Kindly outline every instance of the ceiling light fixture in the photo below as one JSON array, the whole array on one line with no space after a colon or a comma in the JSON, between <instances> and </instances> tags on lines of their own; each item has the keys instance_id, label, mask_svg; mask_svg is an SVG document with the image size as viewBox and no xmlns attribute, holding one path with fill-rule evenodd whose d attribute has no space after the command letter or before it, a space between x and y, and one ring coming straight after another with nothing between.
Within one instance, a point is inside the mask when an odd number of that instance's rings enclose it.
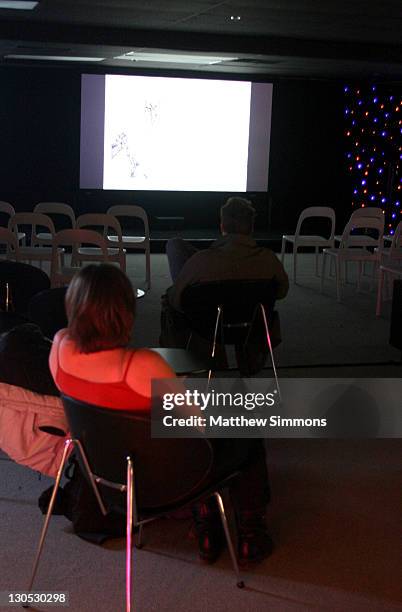
<instances>
[{"instance_id":1,"label":"ceiling light fixture","mask_svg":"<svg viewBox=\"0 0 402 612\"><path fill-rule=\"evenodd\" d=\"M4 56L4 58L11 59L40 60L47 61L86 62L99 62L104 60L106 58L90 57L66 56L39 55L25 54L9 54Z\"/></svg>"},{"instance_id":2,"label":"ceiling light fixture","mask_svg":"<svg viewBox=\"0 0 402 612\"><path fill-rule=\"evenodd\" d=\"M241 16L239 15L231 15L230 18L231 21L239 21L241 20Z\"/></svg>"},{"instance_id":3,"label":"ceiling light fixture","mask_svg":"<svg viewBox=\"0 0 402 612\"><path fill-rule=\"evenodd\" d=\"M227 61L232 61L238 59L237 57L215 56L182 54L176 53L129 52L113 58L116 59L143 62L155 62L166 63L187 64L210 65L216 64Z\"/></svg>"},{"instance_id":4,"label":"ceiling light fixture","mask_svg":"<svg viewBox=\"0 0 402 612\"><path fill-rule=\"evenodd\" d=\"M12 0L0 0L0 9L4 9L25 10L32 10L40 3L37 1Z\"/></svg>"}]
</instances>

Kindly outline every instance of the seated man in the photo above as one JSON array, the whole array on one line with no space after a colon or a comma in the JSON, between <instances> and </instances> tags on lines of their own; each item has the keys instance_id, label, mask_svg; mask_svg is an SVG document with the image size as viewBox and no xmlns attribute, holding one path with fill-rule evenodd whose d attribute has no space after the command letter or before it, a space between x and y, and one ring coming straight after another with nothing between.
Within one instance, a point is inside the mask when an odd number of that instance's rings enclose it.
<instances>
[{"instance_id":1,"label":"seated man","mask_svg":"<svg viewBox=\"0 0 402 612\"><path fill-rule=\"evenodd\" d=\"M185 347L190 333L186 320L181 314L181 297L185 288L191 285L202 282L233 280L272 280L275 284L275 299L284 298L287 294L289 286L287 275L280 261L270 249L258 247L252 236L255 213L254 209L248 200L238 197L231 197L221 209L221 228L222 237L216 241L207 249L199 251L181 239L173 239L167 243L167 254L173 282L163 299L161 346Z\"/></svg>"}]
</instances>

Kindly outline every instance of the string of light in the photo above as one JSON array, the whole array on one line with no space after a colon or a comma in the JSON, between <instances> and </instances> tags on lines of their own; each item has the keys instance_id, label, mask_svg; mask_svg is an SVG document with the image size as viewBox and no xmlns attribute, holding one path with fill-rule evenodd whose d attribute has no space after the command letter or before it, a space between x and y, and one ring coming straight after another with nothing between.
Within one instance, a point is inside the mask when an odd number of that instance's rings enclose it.
<instances>
[{"instance_id":1,"label":"string of light","mask_svg":"<svg viewBox=\"0 0 402 612\"><path fill-rule=\"evenodd\" d=\"M402 178L401 174L402 160L402 96L391 92L384 86L369 85L360 87L344 86L346 102L344 114L346 123L345 134L347 144L346 155L348 170L352 180L353 199L351 204L354 208L370 206L381 207L385 216L385 228L387 233L393 234L396 226L402 218Z\"/></svg>"}]
</instances>

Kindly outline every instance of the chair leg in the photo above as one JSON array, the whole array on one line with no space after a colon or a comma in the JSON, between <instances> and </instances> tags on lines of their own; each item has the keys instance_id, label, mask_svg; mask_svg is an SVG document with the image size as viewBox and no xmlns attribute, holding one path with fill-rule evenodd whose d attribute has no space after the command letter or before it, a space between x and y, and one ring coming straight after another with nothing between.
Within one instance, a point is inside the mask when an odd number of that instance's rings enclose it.
<instances>
[{"instance_id":1,"label":"chair leg","mask_svg":"<svg viewBox=\"0 0 402 612\"><path fill-rule=\"evenodd\" d=\"M120 256L119 261L119 265L121 269L125 274L126 272L126 254L124 253Z\"/></svg>"},{"instance_id":2,"label":"chair leg","mask_svg":"<svg viewBox=\"0 0 402 612\"><path fill-rule=\"evenodd\" d=\"M286 247L286 240L283 236L282 240L281 251L281 261L283 265L284 263Z\"/></svg>"},{"instance_id":3,"label":"chair leg","mask_svg":"<svg viewBox=\"0 0 402 612\"><path fill-rule=\"evenodd\" d=\"M377 294L376 315L377 317L381 316L382 304L383 285L384 281L384 270L380 269L378 287Z\"/></svg>"},{"instance_id":4,"label":"chair leg","mask_svg":"<svg viewBox=\"0 0 402 612\"><path fill-rule=\"evenodd\" d=\"M265 329L266 339L270 354L271 362L274 374L279 401L281 402L282 400L278 377L274 358L271 340L270 338L269 329L268 325L264 306L260 302L260 307L263 319L264 327Z\"/></svg>"},{"instance_id":5,"label":"chair leg","mask_svg":"<svg viewBox=\"0 0 402 612\"><path fill-rule=\"evenodd\" d=\"M230 533L227 520L224 506L222 498L219 492L215 492L214 495L217 501L223 527L227 543L233 566L236 576L236 583L239 588L244 588L245 584L240 575L239 567L232 539Z\"/></svg>"},{"instance_id":6,"label":"chair leg","mask_svg":"<svg viewBox=\"0 0 402 612\"><path fill-rule=\"evenodd\" d=\"M315 274L318 278L319 274L319 247L315 247Z\"/></svg>"},{"instance_id":7,"label":"chair leg","mask_svg":"<svg viewBox=\"0 0 402 612\"><path fill-rule=\"evenodd\" d=\"M82 458L89 480L98 503L101 511L104 516L108 513L99 492L99 490L97 486L92 473L85 453L80 440L76 439L75 438L74 442L77 446Z\"/></svg>"},{"instance_id":8,"label":"chair leg","mask_svg":"<svg viewBox=\"0 0 402 612\"><path fill-rule=\"evenodd\" d=\"M326 267L327 255L324 250L322 257L322 266L321 277L320 292L323 293ZM330 272L332 268L332 259L331 257L330 264Z\"/></svg>"},{"instance_id":9,"label":"chair leg","mask_svg":"<svg viewBox=\"0 0 402 612\"><path fill-rule=\"evenodd\" d=\"M358 261L358 269L357 288L357 292L360 293L361 289L361 281L362 275L364 272L364 263L363 265L361 261Z\"/></svg>"},{"instance_id":10,"label":"chair leg","mask_svg":"<svg viewBox=\"0 0 402 612\"><path fill-rule=\"evenodd\" d=\"M32 588L36 575L45 540L57 494L58 489L70 446L74 440L68 439L65 443L61 461L58 470L56 478L44 523L41 534L30 579L27 591L30 592Z\"/></svg>"},{"instance_id":11,"label":"chair leg","mask_svg":"<svg viewBox=\"0 0 402 612\"><path fill-rule=\"evenodd\" d=\"M151 287L151 278L150 257L150 247L148 243L148 245L145 254L146 262L145 260L146 268L146 286L149 291Z\"/></svg>"},{"instance_id":12,"label":"chair leg","mask_svg":"<svg viewBox=\"0 0 402 612\"><path fill-rule=\"evenodd\" d=\"M340 262L339 257L336 257L335 261L336 281L337 301L341 303L341 266ZM348 262L345 262L345 267L347 263Z\"/></svg>"},{"instance_id":13,"label":"chair leg","mask_svg":"<svg viewBox=\"0 0 402 612\"><path fill-rule=\"evenodd\" d=\"M217 311L217 316L215 324L213 343L211 355L211 358L212 362L215 357L216 346L217 342L217 337L219 326L222 310L221 306L218 306ZM207 391L208 391L212 374L212 366L211 366L208 373L207 388L206 386Z\"/></svg>"},{"instance_id":14,"label":"chair leg","mask_svg":"<svg viewBox=\"0 0 402 612\"><path fill-rule=\"evenodd\" d=\"M141 549L143 546L143 524L140 524L138 528L138 533L136 534L135 541L135 546L137 549Z\"/></svg>"},{"instance_id":15,"label":"chair leg","mask_svg":"<svg viewBox=\"0 0 402 612\"><path fill-rule=\"evenodd\" d=\"M127 501L126 516L127 514L126 523L126 612L131 612L132 590L132 536L133 514L133 504L134 488L133 483L134 479L133 466L131 458L127 456Z\"/></svg>"},{"instance_id":16,"label":"chair leg","mask_svg":"<svg viewBox=\"0 0 402 612\"><path fill-rule=\"evenodd\" d=\"M186 344L186 350L189 350L190 348L190 346L193 334L194 333L190 332L189 337Z\"/></svg>"}]
</instances>

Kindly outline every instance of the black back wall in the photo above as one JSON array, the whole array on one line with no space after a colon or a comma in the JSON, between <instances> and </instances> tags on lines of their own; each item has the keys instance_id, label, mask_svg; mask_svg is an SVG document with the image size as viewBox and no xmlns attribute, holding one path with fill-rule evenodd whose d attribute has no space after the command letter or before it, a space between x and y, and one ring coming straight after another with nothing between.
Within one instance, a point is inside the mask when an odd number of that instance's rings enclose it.
<instances>
[{"instance_id":1,"label":"black back wall","mask_svg":"<svg viewBox=\"0 0 402 612\"><path fill-rule=\"evenodd\" d=\"M229 194L217 193L79 191L80 76L76 69L48 67L28 68L1 67L0 72L0 199L10 201L17 210L31 210L38 201L64 201L71 204L78 212L102 212L115 203L138 203L146 208L151 218L151 227L158 228L157 216L184 216L184 227L191 229L216 227L219 209ZM336 209L341 226L348 214L350 199L346 177L343 143L343 83L308 81L284 81L275 83L274 89L268 194L249 194L258 209L258 229L265 230L270 226L280 230L293 228L300 210L309 205L333 205Z\"/></svg>"}]
</instances>

